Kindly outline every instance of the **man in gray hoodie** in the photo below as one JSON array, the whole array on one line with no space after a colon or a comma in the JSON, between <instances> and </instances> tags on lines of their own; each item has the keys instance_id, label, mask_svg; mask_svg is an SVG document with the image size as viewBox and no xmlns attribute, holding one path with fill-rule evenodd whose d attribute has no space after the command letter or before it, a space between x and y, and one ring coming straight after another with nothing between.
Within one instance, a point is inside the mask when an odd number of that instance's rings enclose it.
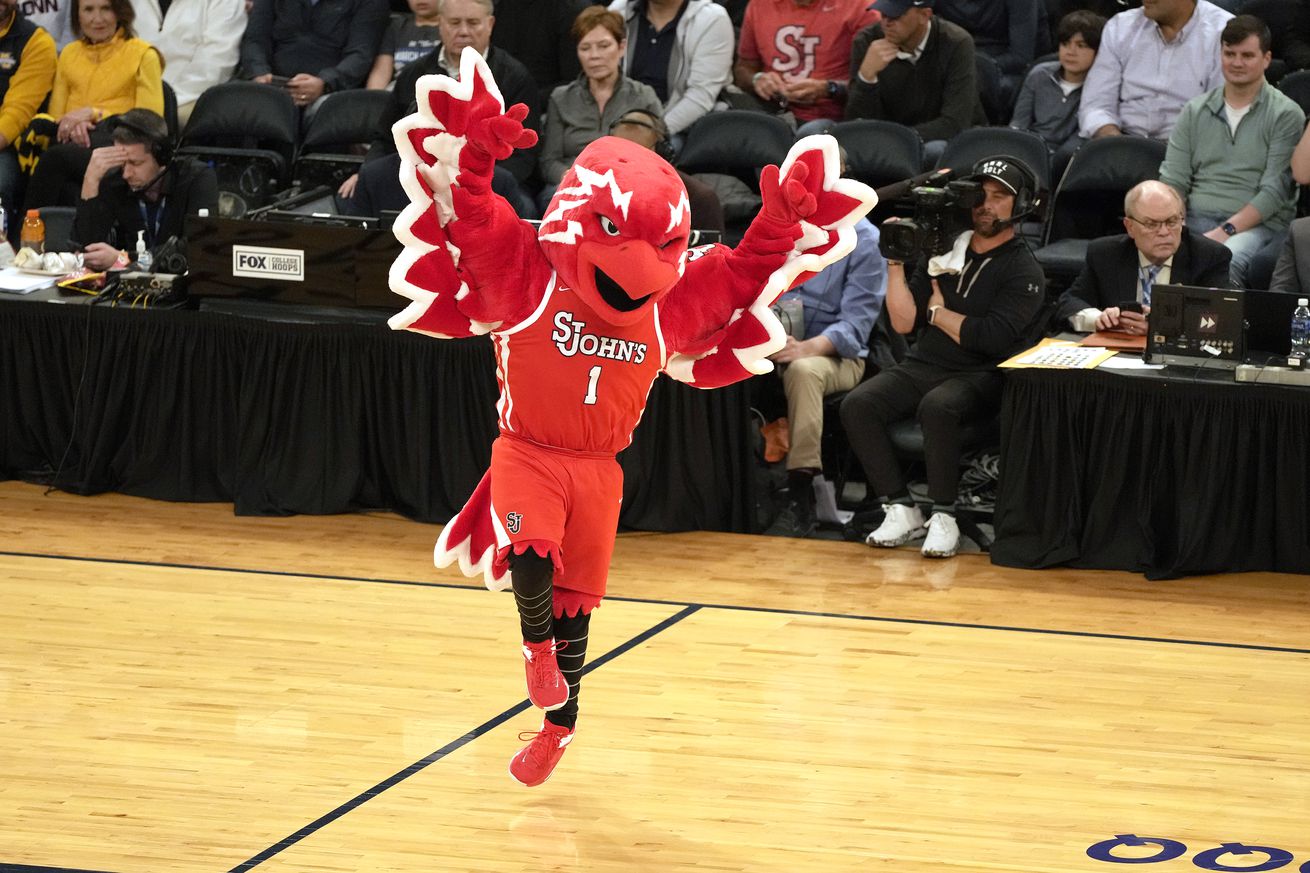
<instances>
[{"instance_id":1,"label":"man in gray hoodie","mask_svg":"<svg viewBox=\"0 0 1310 873\"><path fill-rule=\"evenodd\" d=\"M726 9L711 0L614 0L608 8L624 16L627 29L627 49L623 74L653 88L665 107L663 118L670 135L675 137L712 109L720 91L730 82L734 48L734 31Z\"/></svg>"}]
</instances>

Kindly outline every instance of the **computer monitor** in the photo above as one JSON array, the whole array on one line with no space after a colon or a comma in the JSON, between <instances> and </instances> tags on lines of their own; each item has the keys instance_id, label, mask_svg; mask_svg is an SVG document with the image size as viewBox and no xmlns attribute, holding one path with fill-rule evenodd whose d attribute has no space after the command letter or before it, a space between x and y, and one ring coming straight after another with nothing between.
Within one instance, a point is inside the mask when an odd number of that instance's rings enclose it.
<instances>
[{"instance_id":1,"label":"computer monitor","mask_svg":"<svg viewBox=\"0 0 1310 873\"><path fill-rule=\"evenodd\" d=\"M1234 368L1245 360L1245 292L1240 290L1157 284L1152 289L1150 312L1148 318L1147 341L1144 357L1147 362L1196 365L1205 362L1220 367Z\"/></svg>"}]
</instances>

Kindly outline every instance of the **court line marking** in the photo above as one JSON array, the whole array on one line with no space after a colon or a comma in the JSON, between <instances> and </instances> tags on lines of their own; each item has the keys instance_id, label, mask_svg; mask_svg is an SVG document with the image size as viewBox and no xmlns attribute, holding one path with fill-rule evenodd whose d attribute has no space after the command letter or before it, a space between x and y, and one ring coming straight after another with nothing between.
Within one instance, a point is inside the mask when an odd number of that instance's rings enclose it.
<instances>
[{"instance_id":1,"label":"court line marking","mask_svg":"<svg viewBox=\"0 0 1310 873\"><path fill-rule=\"evenodd\" d=\"M1167 644L1303 655L1310 655L1310 648L1304 648L1229 642L1152 637L1098 632L1012 626L815 611L772 607L680 601L605 595L608 601L667 606L695 606L699 608L888 623L918 626L984 630L1082 638ZM377 577L338 576L323 574L175 563L72 556L0 550L0 556L8 556L151 567L155 567L353 582L474 591L485 591L482 586L465 584L392 579Z\"/></svg>"},{"instance_id":2,"label":"court line marking","mask_svg":"<svg viewBox=\"0 0 1310 873\"><path fill-rule=\"evenodd\" d=\"M384 780L233 868L228 873L243 873L263 863L355 809L379 794L396 785L532 707L530 700L524 699L514 706L495 716L467 733ZM584 676L699 611L701 607L688 604L684 609L646 629L587 664L582 668Z\"/></svg>"},{"instance_id":3,"label":"court line marking","mask_svg":"<svg viewBox=\"0 0 1310 873\"><path fill-rule=\"evenodd\" d=\"M108 873L108 871L79 869L62 867L38 866L26 865L0 862L0 873Z\"/></svg>"}]
</instances>

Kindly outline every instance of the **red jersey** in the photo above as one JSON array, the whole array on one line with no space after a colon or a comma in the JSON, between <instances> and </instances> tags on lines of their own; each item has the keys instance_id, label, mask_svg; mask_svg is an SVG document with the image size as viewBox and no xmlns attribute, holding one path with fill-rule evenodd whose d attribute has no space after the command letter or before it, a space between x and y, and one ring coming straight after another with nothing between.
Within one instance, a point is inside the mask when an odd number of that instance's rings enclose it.
<instances>
[{"instance_id":1,"label":"red jersey","mask_svg":"<svg viewBox=\"0 0 1310 873\"><path fill-rule=\"evenodd\" d=\"M666 349L658 326L659 310L654 306L636 324L620 327L605 323L569 288L556 287L557 278L553 275L541 303L526 320L493 334L500 391L498 409L500 430L543 445L575 451L614 455L628 445L644 411L651 385L666 363Z\"/></svg>"},{"instance_id":2,"label":"red jersey","mask_svg":"<svg viewBox=\"0 0 1310 873\"><path fill-rule=\"evenodd\" d=\"M862 28L880 20L880 13L870 9L871 0L815 0L804 7L791 0L751 0L746 9L741 30L738 55L741 59L759 62L763 70L780 73L787 79L814 79L844 82L849 81L853 38ZM809 105L794 104L787 106L801 122L822 118L841 119L844 113L843 104L829 97Z\"/></svg>"}]
</instances>

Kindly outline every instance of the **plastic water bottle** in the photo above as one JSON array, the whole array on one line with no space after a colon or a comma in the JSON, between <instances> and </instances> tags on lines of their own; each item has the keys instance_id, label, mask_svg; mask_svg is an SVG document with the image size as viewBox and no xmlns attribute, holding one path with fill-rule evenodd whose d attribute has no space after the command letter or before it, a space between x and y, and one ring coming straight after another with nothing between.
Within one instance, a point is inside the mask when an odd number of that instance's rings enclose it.
<instances>
[{"instance_id":1,"label":"plastic water bottle","mask_svg":"<svg viewBox=\"0 0 1310 873\"><path fill-rule=\"evenodd\" d=\"M1299 298L1297 307L1293 313L1291 321L1291 349L1288 362L1295 360L1294 366L1306 366L1307 359L1310 355L1310 298Z\"/></svg>"},{"instance_id":2,"label":"plastic water bottle","mask_svg":"<svg viewBox=\"0 0 1310 873\"><path fill-rule=\"evenodd\" d=\"M31 249L38 253L44 253L45 233L45 226L38 210L31 209L27 211L21 230L20 237L20 246Z\"/></svg>"},{"instance_id":3,"label":"plastic water bottle","mask_svg":"<svg viewBox=\"0 0 1310 873\"><path fill-rule=\"evenodd\" d=\"M150 272L153 265L153 257L144 240L144 230L138 231L136 246L136 261L137 269L141 272Z\"/></svg>"}]
</instances>

